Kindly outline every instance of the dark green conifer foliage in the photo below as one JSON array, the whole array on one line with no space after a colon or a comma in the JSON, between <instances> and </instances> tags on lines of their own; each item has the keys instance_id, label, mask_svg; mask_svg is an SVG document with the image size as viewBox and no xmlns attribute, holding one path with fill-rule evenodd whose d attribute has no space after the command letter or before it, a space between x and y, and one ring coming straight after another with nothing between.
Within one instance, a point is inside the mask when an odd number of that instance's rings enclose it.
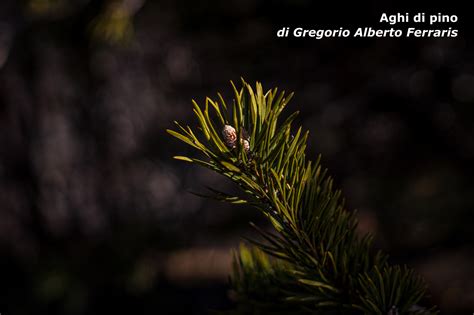
<instances>
[{"instance_id":1,"label":"dark green conifer foliage","mask_svg":"<svg viewBox=\"0 0 474 315\"><path fill-rule=\"evenodd\" d=\"M305 152L308 132L303 132L301 127L293 132L292 123L298 113L293 113L281 122L280 116L293 95L273 89L265 92L259 82L254 88L242 80L242 86L239 90L233 83L234 99L232 104L227 104L219 92L216 100L207 98L203 109L193 100L194 111L199 125L196 132L188 126L184 127L177 123L178 131L168 130L170 134L204 154L203 158L176 156L175 158L203 166L227 177L237 184L243 191L243 196L233 196L210 187L213 198L232 203L242 203L254 206L268 218L275 231L270 233L254 226L264 241L250 240L252 247L243 246L235 256L232 285L238 296L238 312L245 314L295 314L299 313L332 314L436 314L434 308L427 310L416 305L425 294L425 285L421 278L408 268L389 265L385 254L371 250L372 236L359 237L356 232L357 221L353 213L345 210L341 192L333 188L333 180L321 166L319 157L314 161L306 159Z\"/></svg>"}]
</instances>

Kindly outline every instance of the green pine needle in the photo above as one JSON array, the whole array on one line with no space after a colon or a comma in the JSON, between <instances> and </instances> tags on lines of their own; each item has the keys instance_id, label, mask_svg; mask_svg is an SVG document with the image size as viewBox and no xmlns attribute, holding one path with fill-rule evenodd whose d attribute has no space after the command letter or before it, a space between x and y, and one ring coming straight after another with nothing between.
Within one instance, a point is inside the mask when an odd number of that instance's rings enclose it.
<instances>
[{"instance_id":1,"label":"green pine needle","mask_svg":"<svg viewBox=\"0 0 474 315\"><path fill-rule=\"evenodd\" d=\"M279 92L277 88L264 92L261 84L257 82L254 88L243 80L240 90L231 82L234 94L232 105L228 107L220 93L217 100L207 98L203 109L193 100L193 109L199 125L196 132L177 123L178 131L168 130L169 134L203 153L204 159L176 155L176 159L197 163L229 178L241 188L245 197L229 195L211 188L216 199L228 202L251 204L265 215L274 228L274 234L257 228L265 243L251 240L255 248L241 247L239 254L235 254L232 284L239 297L238 310L242 313L278 313L285 314L306 313L331 314L437 314L436 310L413 310L425 294L425 283L411 269L388 265L386 254L372 251L372 236L359 237L356 232L357 221L353 213L345 210L341 192L333 188L333 180L321 166L319 157L314 161L307 160L305 154L308 133L299 128L293 133L292 124L298 113L291 114L282 122L281 115L293 95ZM226 138L221 131L225 128L235 133Z\"/></svg>"}]
</instances>

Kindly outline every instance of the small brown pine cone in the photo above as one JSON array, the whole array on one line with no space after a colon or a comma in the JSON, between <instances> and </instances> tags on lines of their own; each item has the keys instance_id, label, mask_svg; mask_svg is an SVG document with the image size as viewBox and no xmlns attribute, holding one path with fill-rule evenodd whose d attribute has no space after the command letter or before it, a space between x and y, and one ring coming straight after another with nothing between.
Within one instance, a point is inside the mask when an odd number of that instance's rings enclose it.
<instances>
[{"instance_id":1,"label":"small brown pine cone","mask_svg":"<svg viewBox=\"0 0 474 315\"><path fill-rule=\"evenodd\" d=\"M229 125L225 125L222 131L223 137L224 137L224 141L227 146L231 148L235 148L236 147L237 135L235 128Z\"/></svg>"},{"instance_id":2,"label":"small brown pine cone","mask_svg":"<svg viewBox=\"0 0 474 315\"><path fill-rule=\"evenodd\" d=\"M249 152L250 150L250 145L248 140L242 139L241 140L241 144L243 147L245 151L245 152Z\"/></svg>"}]
</instances>

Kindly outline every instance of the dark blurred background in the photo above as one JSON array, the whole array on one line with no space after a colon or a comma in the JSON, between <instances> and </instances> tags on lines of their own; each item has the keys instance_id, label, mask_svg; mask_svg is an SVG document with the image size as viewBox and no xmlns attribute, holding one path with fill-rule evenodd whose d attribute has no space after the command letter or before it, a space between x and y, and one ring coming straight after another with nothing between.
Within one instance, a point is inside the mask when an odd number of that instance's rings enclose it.
<instances>
[{"instance_id":1,"label":"dark blurred background","mask_svg":"<svg viewBox=\"0 0 474 315\"><path fill-rule=\"evenodd\" d=\"M0 314L202 314L210 310L232 308L227 277L230 271L231 251L240 241L240 236L252 234L247 222L265 223L254 210L197 198L188 191L203 191L204 184L232 190L230 183L207 171L170 158L193 153L165 133L175 119L193 125L190 99L195 98L199 103L219 90L231 98L229 80L261 81L267 89L277 86L297 94L288 109L302 111L298 122L310 131L309 155L323 154L323 162L345 193L348 209L358 209L361 232L375 232L377 246L390 252L393 262L410 264L425 276L430 288L431 302L440 305L443 314L470 314L474 309L473 227L474 89L474 49L467 11L460 7L418 6L389 2L382 5L377 2L343 4L338 2L238 0L221 1L121 0L1 0L0 13ZM419 12L457 14L460 37L453 39L276 39L276 30L286 26L324 27L379 26L380 13Z\"/></svg>"}]
</instances>

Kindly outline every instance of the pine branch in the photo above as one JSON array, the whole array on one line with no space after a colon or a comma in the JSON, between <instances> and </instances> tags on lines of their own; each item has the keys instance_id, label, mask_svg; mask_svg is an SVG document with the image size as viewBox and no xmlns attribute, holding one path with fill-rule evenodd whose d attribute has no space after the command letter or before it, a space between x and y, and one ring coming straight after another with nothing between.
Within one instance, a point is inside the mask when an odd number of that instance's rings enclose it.
<instances>
[{"instance_id":1,"label":"pine branch","mask_svg":"<svg viewBox=\"0 0 474 315\"><path fill-rule=\"evenodd\" d=\"M415 314L413 307L425 294L424 282L411 269L388 265L387 256L379 251L372 252L372 238L369 234L361 238L356 235L357 221L353 213L345 210L341 192L333 188L333 180L321 166L319 156L315 161L307 160L305 154L308 132L303 132L301 126L293 136L291 125L298 113L293 113L280 123L282 113L293 95L274 89L264 92L261 84L257 82L255 90L242 79L243 88L237 89L233 83L234 100L232 104L227 104L219 93L216 101L207 98L202 110L193 100L194 111L200 127L196 133L188 126L184 127L177 123L178 131L168 130L168 133L203 153L204 159L179 156L175 158L203 166L227 177L237 184L244 193L244 197L234 196L212 189L215 199L236 203L247 203L255 207L265 215L274 227L275 234L258 229L265 242L250 241L258 247L259 251L243 249L235 264L233 284L243 304L252 302L253 307L266 308L277 305L281 312L290 307L291 313L324 311L324 314L339 313L370 314ZM263 287L265 291L258 295L252 288ZM262 258L263 253L270 255L273 259ZM428 310L425 314L434 314L435 310ZM279 289L276 294L272 291L273 286ZM270 289L265 283L273 284Z\"/></svg>"}]
</instances>

